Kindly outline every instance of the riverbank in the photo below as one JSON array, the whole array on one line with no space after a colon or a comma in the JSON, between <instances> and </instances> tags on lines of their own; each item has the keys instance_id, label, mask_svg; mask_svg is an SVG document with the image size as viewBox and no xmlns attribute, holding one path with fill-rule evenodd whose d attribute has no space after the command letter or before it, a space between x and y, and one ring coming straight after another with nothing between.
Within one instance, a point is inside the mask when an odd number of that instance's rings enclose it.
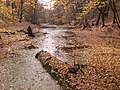
<instances>
[{"instance_id":1,"label":"riverbank","mask_svg":"<svg viewBox=\"0 0 120 90\"><path fill-rule=\"evenodd\" d=\"M119 85L119 75L120 71L119 70L120 66L119 62L120 56L120 50L102 47L96 48L95 49L96 53L95 51L94 53L91 57L89 61L88 61L86 65L80 65L80 69L77 65L73 66L72 66L66 62L63 62L57 58L53 56L49 53L44 51L41 51L37 54L39 54L37 57L41 62L44 68L45 67L48 72L58 80L58 83L62 84L65 88L66 86L66 90L78 90L82 89L83 90L94 89L103 90L101 89L114 90L119 90L120 86ZM114 52L111 51L114 50Z\"/></svg>"},{"instance_id":2,"label":"riverbank","mask_svg":"<svg viewBox=\"0 0 120 90\"><path fill-rule=\"evenodd\" d=\"M2 47L0 49L0 90L40 90L57 90L55 89L61 90L58 84L56 83L42 66L40 62L36 59L35 58L35 54L41 50L41 46L39 45L39 41L40 43L42 38L39 38L45 35L41 32L38 32L38 26L25 22L22 23L18 23L15 25L8 27L0 28L1 43ZM28 37L29 36L22 31L28 32L26 30L29 25L32 27L35 37L34 38Z\"/></svg>"},{"instance_id":3,"label":"riverbank","mask_svg":"<svg viewBox=\"0 0 120 90\"><path fill-rule=\"evenodd\" d=\"M106 90L119 90L120 88L120 44L120 40L119 29L111 27L106 27L104 28L94 28L90 30L86 30L76 29L78 30L74 31L73 30L74 34L68 31L66 32L70 34L71 35L64 35L61 37L67 39L67 42L65 46L59 46L59 50L61 50L62 49L68 60L69 61L64 61L64 58L57 58L52 55L48 52L42 51L39 52L36 57L39 59L44 67L48 67L46 69L51 73L57 77L55 78L59 78L59 82L69 90L87 90L91 89ZM73 65L74 61L74 58L77 65L78 63L80 67L79 67L76 65L75 66ZM74 38L75 39L70 39L70 38ZM74 41L74 40L76 40L75 44Z\"/></svg>"},{"instance_id":4,"label":"riverbank","mask_svg":"<svg viewBox=\"0 0 120 90\"><path fill-rule=\"evenodd\" d=\"M72 28L66 28L57 26L57 27L50 26L49 28L44 27L39 29L38 27L32 24L24 22L25 23L18 23L17 22L15 26L6 27L0 29L0 33L2 46L0 52L0 59L1 63L0 67L1 73L1 82L3 82L2 87L6 88L14 88L9 84L7 87L6 81L8 81L9 81L9 75L14 74L13 71L17 67L13 67L18 65L18 69L15 71L19 71L18 77L22 76L21 71L25 74L23 76L27 77L25 73L28 71L31 73L26 74L31 77L33 72L35 76L33 79L29 78L29 83L35 83L31 81L38 75L38 78L34 80L36 81L37 79L37 84L34 84L32 88L37 87L37 88L41 88L41 85L47 85L45 84L40 84L40 87L38 87L41 80L39 82L39 79L45 75L41 76L40 77L41 71L41 65L38 60L33 60L35 57L36 53L42 50L47 51L47 55L45 55L37 54L46 59L45 58L50 62L45 63L45 65L50 66L49 68L51 68L50 72L58 76L59 77L59 81L63 81L63 85L65 85L67 89L74 90L78 90L82 89L83 90L94 89L103 90L101 89L112 90L119 90L120 88L120 80L119 82L120 76L120 43L120 34L119 29L109 26L103 28L99 27L95 27L84 30L83 30L79 28L78 29ZM35 35L35 38L29 38L27 34L24 33L29 25L31 26ZM69 68L73 66L74 63L80 65L79 69L78 66L74 67L78 70L74 73L69 72ZM16 77L13 81L17 82L20 79ZM25 62L23 58L19 58L19 54L25 58ZM52 58L47 59L46 56L54 57ZM23 84L23 82L24 78L19 81ZM54 81L53 83L53 88L56 87ZM9 74L5 73L6 70L10 71L9 72ZM47 79L51 80L49 75ZM4 78L8 78L4 80L7 80L5 81L3 80ZM27 70L24 68L28 67L28 69ZM22 64L16 64L17 62ZM28 80L25 80L25 82L28 82ZM44 90L44 88L43 88L40 90ZM12 83L13 87L14 83ZM45 72L47 71L42 70ZM42 64L44 65L44 62ZM31 86L31 84L28 85ZM10 70L8 69L11 68ZM14 75L13 76L14 79Z\"/></svg>"}]
</instances>

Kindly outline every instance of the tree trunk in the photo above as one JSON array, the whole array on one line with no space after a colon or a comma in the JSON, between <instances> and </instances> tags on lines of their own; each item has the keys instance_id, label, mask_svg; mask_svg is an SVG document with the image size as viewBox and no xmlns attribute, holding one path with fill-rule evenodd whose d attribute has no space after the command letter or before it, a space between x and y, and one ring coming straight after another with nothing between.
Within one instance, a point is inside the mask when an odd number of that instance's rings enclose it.
<instances>
[{"instance_id":1,"label":"tree trunk","mask_svg":"<svg viewBox=\"0 0 120 90\"><path fill-rule=\"evenodd\" d=\"M116 23L117 23L117 24L120 29L119 20L120 22L118 12L116 8L115 1L113 0L113 2L110 0L110 5L114 15L113 20L113 24Z\"/></svg>"},{"instance_id":2,"label":"tree trunk","mask_svg":"<svg viewBox=\"0 0 120 90\"><path fill-rule=\"evenodd\" d=\"M36 24L37 22L37 1L39 0L35 0L35 5L33 9L33 14L32 23Z\"/></svg>"},{"instance_id":3,"label":"tree trunk","mask_svg":"<svg viewBox=\"0 0 120 90\"><path fill-rule=\"evenodd\" d=\"M96 23L97 26L99 23L100 17L102 20L102 27L106 26L105 25L105 16L106 12L105 14L107 8L107 4L104 4L106 5L99 8L97 5L97 9L98 9L100 13L99 14L98 19ZM101 5L101 4L102 3L98 4Z\"/></svg>"},{"instance_id":4,"label":"tree trunk","mask_svg":"<svg viewBox=\"0 0 120 90\"><path fill-rule=\"evenodd\" d=\"M96 25L99 25L100 18L101 16L101 12L100 12L97 20Z\"/></svg>"},{"instance_id":5,"label":"tree trunk","mask_svg":"<svg viewBox=\"0 0 120 90\"><path fill-rule=\"evenodd\" d=\"M12 1L12 14L14 20L14 15L15 3L16 2Z\"/></svg>"},{"instance_id":6,"label":"tree trunk","mask_svg":"<svg viewBox=\"0 0 120 90\"><path fill-rule=\"evenodd\" d=\"M102 27L106 26L105 25L105 22L104 13L102 15Z\"/></svg>"},{"instance_id":7,"label":"tree trunk","mask_svg":"<svg viewBox=\"0 0 120 90\"><path fill-rule=\"evenodd\" d=\"M23 12L23 0L21 0L20 3L20 17L19 20L20 18L19 22L22 22Z\"/></svg>"}]
</instances>

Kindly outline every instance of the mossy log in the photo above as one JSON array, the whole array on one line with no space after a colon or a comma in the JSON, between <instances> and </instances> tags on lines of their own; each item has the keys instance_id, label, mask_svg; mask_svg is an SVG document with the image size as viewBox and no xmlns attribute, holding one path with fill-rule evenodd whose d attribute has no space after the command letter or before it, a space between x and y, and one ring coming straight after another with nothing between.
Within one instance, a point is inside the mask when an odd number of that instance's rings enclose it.
<instances>
[{"instance_id":1,"label":"mossy log","mask_svg":"<svg viewBox=\"0 0 120 90\"><path fill-rule=\"evenodd\" d=\"M72 90L70 89L74 90L78 90L77 87L78 86L74 86L77 84L73 85L74 84L70 81L69 80L70 78L76 74L77 74L77 73L80 69L76 66L72 66L69 64L60 60L57 58L53 56L49 53L46 51L41 51L37 53L35 57L39 60L40 60L40 61L43 66L54 79L58 80L59 84L65 87L66 89L64 90Z\"/></svg>"}]
</instances>

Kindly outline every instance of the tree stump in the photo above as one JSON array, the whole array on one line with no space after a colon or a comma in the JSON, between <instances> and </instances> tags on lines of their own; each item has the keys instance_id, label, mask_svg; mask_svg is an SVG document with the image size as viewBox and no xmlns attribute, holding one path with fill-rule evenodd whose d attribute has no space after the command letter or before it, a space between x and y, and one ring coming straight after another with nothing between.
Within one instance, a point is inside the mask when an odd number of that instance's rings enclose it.
<instances>
[{"instance_id":1,"label":"tree stump","mask_svg":"<svg viewBox=\"0 0 120 90\"><path fill-rule=\"evenodd\" d=\"M0 48L3 48L3 44L1 36L0 37Z\"/></svg>"},{"instance_id":2,"label":"tree stump","mask_svg":"<svg viewBox=\"0 0 120 90\"><path fill-rule=\"evenodd\" d=\"M28 29L27 27L28 35L30 37L35 37L35 36L32 31L31 27L29 25Z\"/></svg>"}]
</instances>

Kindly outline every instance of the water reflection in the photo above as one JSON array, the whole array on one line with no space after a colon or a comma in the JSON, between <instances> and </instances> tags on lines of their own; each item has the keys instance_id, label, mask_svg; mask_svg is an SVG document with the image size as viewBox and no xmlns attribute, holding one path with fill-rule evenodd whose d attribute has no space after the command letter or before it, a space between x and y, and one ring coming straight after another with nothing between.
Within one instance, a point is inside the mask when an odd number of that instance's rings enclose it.
<instances>
[{"instance_id":1,"label":"water reflection","mask_svg":"<svg viewBox=\"0 0 120 90\"><path fill-rule=\"evenodd\" d=\"M55 29L51 28L47 29L49 28L45 29L40 30L45 33L46 32L49 34L46 34L44 39L42 43L41 41L43 48L43 50L50 52L51 54L55 56L61 60L65 62L67 62L71 64L73 64L75 58L76 60L76 62L83 64L83 62L86 63L89 58L89 46L85 45L82 45L82 42L80 42L80 37L78 36L76 36L75 32L72 30L61 28L57 28Z\"/></svg>"}]
</instances>

